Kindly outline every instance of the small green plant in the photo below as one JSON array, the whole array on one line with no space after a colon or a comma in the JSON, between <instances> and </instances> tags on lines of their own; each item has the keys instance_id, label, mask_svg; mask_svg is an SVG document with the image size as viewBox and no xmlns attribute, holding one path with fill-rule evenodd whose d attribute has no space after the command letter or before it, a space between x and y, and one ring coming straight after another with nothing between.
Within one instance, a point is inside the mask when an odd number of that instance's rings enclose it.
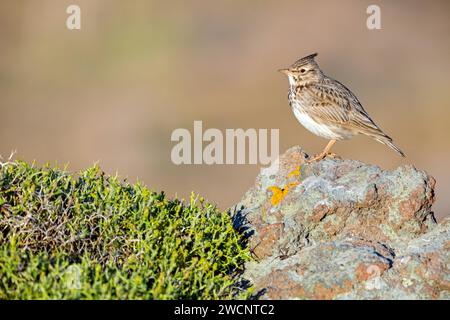
<instances>
[{"instance_id":1,"label":"small green plant","mask_svg":"<svg viewBox=\"0 0 450 320\"><path fill-rule=\"evenodd\" d=\"M218 211L215 206L192 194L189 202L167 199L163 193L152 192L140 183L130 184L119 180L118 176L106 176L96 165L74 176L63 170L49 166L39 168L21 161L0 164L0 299L231 299L241 299L250 297L252 289L244 284L240 276L244 262L251 258L242 234L233 229L232 220L229 215Z\"/></svg>"}]
</instances>

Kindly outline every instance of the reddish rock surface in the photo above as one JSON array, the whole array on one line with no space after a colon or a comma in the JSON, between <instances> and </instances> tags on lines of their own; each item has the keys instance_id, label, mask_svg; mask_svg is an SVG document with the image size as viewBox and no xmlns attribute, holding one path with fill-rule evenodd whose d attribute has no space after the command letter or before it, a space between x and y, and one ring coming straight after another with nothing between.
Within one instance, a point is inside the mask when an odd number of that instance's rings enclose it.
<instances>
[{"instance_id":1,"label":"reddish rock surface","mask_svg":"<svg viewBox=\"0 0 450 320\"><path fill-rule=\"evenodd\" d=\"M245 195L236 208L241 226L246 226L255 260L247 264L245 275L255 286L262 298L274 299L450 299L449 249L450 245L450 218L437 225L431 209L434 199L435 179L407 164L389 172L357 161L328 158L316 163L306 164L307 156L300 147L293 147L280 157L279 167L274 166L261 170L254 186ZM287 185L291 186L281 200L273 201L273 187L283 190ZM300 171L289 175L300 164Z\"/></svg>"}]
</instances>

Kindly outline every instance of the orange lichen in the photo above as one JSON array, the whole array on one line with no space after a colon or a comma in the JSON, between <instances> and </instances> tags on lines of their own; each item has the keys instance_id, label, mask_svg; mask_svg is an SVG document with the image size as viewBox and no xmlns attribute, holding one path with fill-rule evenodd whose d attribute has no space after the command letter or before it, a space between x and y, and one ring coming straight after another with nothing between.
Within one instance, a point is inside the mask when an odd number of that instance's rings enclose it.
<instances>
[{"instance_id":1,"label":"orange lichen","mask_svg":"<svg viewBox=\"0 0 450 320\"><path fill-rule=\"evenodd\" d=\"M297 166L297 168L289 173L287 177L288 178L292 177L293 176L299 176L301 172L300 167L301 166Z\"/></svg>"},{"instance_id":2,"label":"orange lichen","mask_svg":"<svg viewBox=\"0 0 450 320\"><path fill-rule=\"evenodd\" d=\"M297 186L300 182L290 182L285 185L285 186L281 188L277 186L271 186L267 189L272 192L271 203L274 206L278 205L284 198L288 193L290 188ZM301 172L300 170L300 166L296 166L298 167L287 175L287 179L294 176L299 176Z\"/></svg>"},{"instance_id":3,"label":"orange lichen","mask_svg":"<svg viewBox=\"0 0 450 320\"><path fill-rule=\"evenodd\" d=\"M272 186L267 189L272 192L271 203L272 205L276 205L281 202L281 201L287 193L284 189L279 189L281 188L274 186Z\"/></svg>"},{"instance_id":4,"label":"orange lichen","mask_svg":"<svg viewBox=\"0 0 450 320\"><path fill-rule=\"evenodd\" d=\"M291 182L286 185L282 188L280 188L276 186L272 186L267 189L272 192L271 203L271 204L275 206L279 204L284 198L288 193L290 188L294 187L299 184L297 183L299 182Z\"/></svg>"}]
</instances>

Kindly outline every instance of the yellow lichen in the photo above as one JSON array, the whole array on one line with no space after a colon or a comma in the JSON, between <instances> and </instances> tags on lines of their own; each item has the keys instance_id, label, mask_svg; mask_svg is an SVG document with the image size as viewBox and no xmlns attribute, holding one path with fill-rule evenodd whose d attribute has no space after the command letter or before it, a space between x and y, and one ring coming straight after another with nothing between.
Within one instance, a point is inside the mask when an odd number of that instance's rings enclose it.
<instances>
[{"instance_id":1,"label":"yellow lichen","mask_svg":"<svg viewBox=\"0 0 450 320\"><path fill-rule=\"evenodd\" d=\"M267 189L272 192L271 203L273 205L278 205L284 197L285 196L284 191L286 190L280 188L276 186L272 186Z\"/></svg>"},{"instance_id":2,"label":"yellow lichen","mask_svg":"<svg viewBox=\"0 0 450 320\"><path fill-rule=\"evenodd\" d=\"M299 184L297 183L299 182L291 182L286 185L282 188L280 188L276 186L272 186L267 189L269 190L273 193L271 199L271 204L275 206L279 204L284 198L288 193L290 188L294 187Z\"/></svg>"},{"instance_id":3,"label":"yellow lichen","mask_svg":"<svg viewBox=\"0 0 450 320\"><path fill-rule=\"evenodd\" d=\"M271 186L267 189L272 192L271 200L271 204L274 206L278 205L284 198L288 193L290 188L297 186L300 182L290 182L285 185L285 186L281 188L277 186ZM286 178L287 179L294 176L300 176L301 172L301 169L300 164L297 168L289 173Z\"/></svg>"},{"instance_id":4,"label":"yellow lichen","mask_svg":"<svg viewBox=\"0 0 450 320\"><path fill-rule=\"evenodd\" d=\"M290 178L292 176L299 176L301 172L300 170L300 166L298 166L295 170L291 171L288 175L287 178Z\"/></svg>"}]
</instances>

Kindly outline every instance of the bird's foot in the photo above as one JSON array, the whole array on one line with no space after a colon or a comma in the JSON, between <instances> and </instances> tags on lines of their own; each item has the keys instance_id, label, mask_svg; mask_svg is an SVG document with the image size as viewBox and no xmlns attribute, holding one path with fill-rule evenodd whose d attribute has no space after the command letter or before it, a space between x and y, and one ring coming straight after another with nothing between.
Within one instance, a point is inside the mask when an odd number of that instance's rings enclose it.
<instances>
[{"instance_id":1,"label":"bird's foot","mask_svg":"<svg viewBox=\"0 0 450 320\"><path fill-rule=\"evenodd\" d=\"M338 157L338 155L334 153L332 153L326 152L328 153L323 152L319 154L314 156L314 157L306 161L307 163L311 163L322 160L323 159L327 157L334 158Z\"/></svg>"}]
</instances>

